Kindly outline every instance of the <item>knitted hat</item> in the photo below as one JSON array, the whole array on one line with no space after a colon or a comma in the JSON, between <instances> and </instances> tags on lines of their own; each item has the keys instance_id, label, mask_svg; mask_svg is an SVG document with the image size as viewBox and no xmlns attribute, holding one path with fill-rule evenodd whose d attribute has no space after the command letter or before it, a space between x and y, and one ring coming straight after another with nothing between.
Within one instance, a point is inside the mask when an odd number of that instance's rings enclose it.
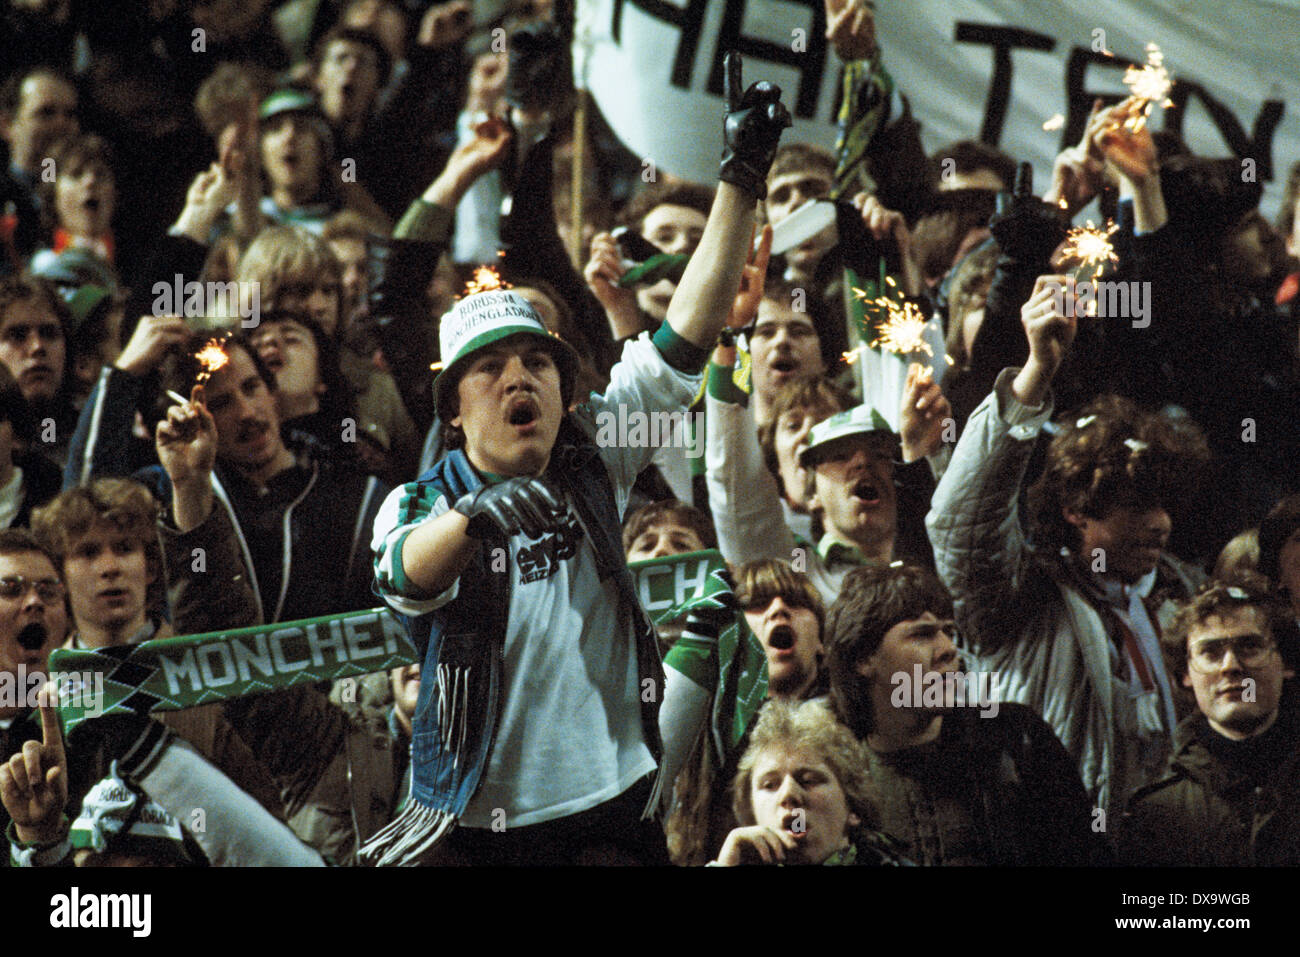
<instances>
[{"instance_id":1,"label":"knitted hat","mask_svg":"<svg viewBox=\"0 0 1300 957\"><path fill-rule=\"evenodd\" d=\"M799 465L808 466L814 463L813 452L841 439L878 432L895 435L888 423L878 411L865 403L838 413L815 425L810 430L807 443L798 451Z\"/></svg>"},{"instance_id":2,"label":"knitted hat","mask_svg":"<svg viewBox=\"0 0 1300 957\"><path fill-rule=\"evenodd\" d=\"M439 329L440 353L444 365L434 384L437 413L445 424L454 417L452 404L458 382L473 355L493 343L514 335L527 334L540 339L555 360L560 372L562 400L567 409L573 395L579 358L573 348L548 331L534 307L520 295L506 289L494 289L465 296L442 318Z\"/></svg>"},{"instance_id":3,"label":"knitted hat","mask_svg":"<svg viewBox=\"0 0 1300 957\"><path fill-rule=\"evenodd\" d=\"M182 863L194 863L185 843L185 834L180 824L173 816L119 776L117 760L111 764L109 775L92 786L83 801L80 814L70 829L69 839L72 847L90 849L98 853L113 852L144 855L156 860L165 859Z\"/></svg>"}]
</instances>

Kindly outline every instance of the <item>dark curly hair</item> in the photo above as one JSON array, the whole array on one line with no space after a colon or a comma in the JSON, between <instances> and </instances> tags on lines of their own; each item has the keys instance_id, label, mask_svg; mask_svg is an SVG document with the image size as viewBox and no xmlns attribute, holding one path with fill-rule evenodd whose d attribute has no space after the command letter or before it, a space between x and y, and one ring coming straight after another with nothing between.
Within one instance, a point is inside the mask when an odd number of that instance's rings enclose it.
<instances>
[{"instance_id":1,"label":"dark curly hair","mask_svg":"<svg viewBox=\"0 0 1300 957\"><path fill-rule=\"evenodd\" d=\"M1200 471L1209 463L1209 452L1204 433L1190 421L1177 423L1165 416L1142 409L1126 398L1110 395L1098 397L1057 425L1060 429L1048 448L1044 472L1030 489L1028 499L1035 544L1042 548L1079 547L1078 530L1064 518L1066 508L1094 518L1104 518L1117 507L1148 508L1162 506L1173 512L1175 504L1188 500L1195 490Z\"/></svg>"}]
</instances>

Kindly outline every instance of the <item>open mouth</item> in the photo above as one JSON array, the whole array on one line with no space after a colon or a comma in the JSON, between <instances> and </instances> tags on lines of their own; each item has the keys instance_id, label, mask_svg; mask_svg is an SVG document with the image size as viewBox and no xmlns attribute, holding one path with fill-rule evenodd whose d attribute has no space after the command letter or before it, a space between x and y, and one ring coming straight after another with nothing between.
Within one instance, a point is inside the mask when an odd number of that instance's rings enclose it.
<instances>
[{"instance_id":1,"label":"open mouth","mask_svg":"<svg viewBox=\"0 0 1300 957\"><path fill-rule=\"evenodd\" d=\"M774 372L788 374L793 372L798 368L798 364L793 358L787 357L781 357L774 359L771 363L771 367Z\"/></svg>"},{"instance_id":2,"label":"open mouth","mask_svg":"<svg viewBox=\"0 0 1300 957\"><path fill-rule=\"evenodd\" d=\"M127 597L128 593L126 589L120 588L106 589L100 593L100 597L111 600L123 599Z\"/></svg>"},{"instance_id":3,"label":"open mouth","mask_svg":"<svg viewBox=\"0 0 1300 957\"><path fill-rule=\"evenodd\" d=\"M99 210L101 203L100 199L96 197L89 197L84 201L83 205L86 210L92 212L96 212Z\"/></svg>"},{"instance_id":4,"label":"open mouth","mask_svg":"<svg viewBox=\"0 0 1300 957\"><path fill-rule=\"evenodd\" d=\"M788 625L776 625L768 634L768 645L774 650L779 651L790 650L795 646L796 638L793 628Z\"/></svg>"},{"instance_id":5,"label":"open mouth","mask_svg":"<svg viewBox=\"0 0 1300 957\"><path fill-rule=\"evenodd\" d=\"M879 505L881 500L879 489L873 481L868 479L862 479L854 485L852 491L852 497L866 505Z\"/></svg>"},{"instance_id":6,"label":"open mouth","mask_svg":"<svg viewBox=\"0 0 1300 957\"><path fill-rule=\"evenodd\" d=\"M16 639L20 647L29 651L36 651L43 647L48 639L48 630L42 622L31 622L25 626L18 632Z\"/></svg>"},{"instance_id":7,"label":"open mouth","mask_svg":"<svg viewBox=\"0 0 1300 957\"><path fill-rule=\"evenodd\" d=\"M806 814L800 808L787 812L782 816L781 825L782 830L794 837L800 839L806 836L807 830Z\"/></svg>"},{"instance_id":8,"label":"open mouth","mask_svg":"<svg viewBox=\"0 0 1300 957\"><path fill-rule=\"evenodd\" d=\"M527 426L533 424L540 416L540 412L535 401L528 398L523 398L517 400L510 405L508 413L508 423L514 426Z\"/></svg>"},{"instance_id":9,"label":"open mouth","mask_svg":"<svg viewBox=\"0 0 1300 957\"><path fill-rule=\"evenodd\" d=\"M285 362L283 358L278 356L268 357L263 356L263 361L269 371L274 374L281 370L284 366Z\"/></svg>"}]
</instances>

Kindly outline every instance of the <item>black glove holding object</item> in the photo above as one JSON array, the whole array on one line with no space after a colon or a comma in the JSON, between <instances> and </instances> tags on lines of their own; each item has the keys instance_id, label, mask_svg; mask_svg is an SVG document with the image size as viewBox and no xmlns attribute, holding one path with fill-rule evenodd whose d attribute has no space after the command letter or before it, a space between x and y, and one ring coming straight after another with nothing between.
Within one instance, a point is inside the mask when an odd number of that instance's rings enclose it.
<instances>
[{"instance_id":1,"label":"black glove holding object","mask_svg":"<svg viewBox=\"0 0 1300 957\"><path fill-rule=\"evenodd\" d=\"M780 101L781 89L765 80L755 83L742 93L742 58L737 52L727 52L724 62L724 91L727 104L724 126L724 146L719 175L720 181L729 183L759 199L767 196L766 177L774 158L782 131L791 125L790 114Z\"/></svg>"}]
</instances>

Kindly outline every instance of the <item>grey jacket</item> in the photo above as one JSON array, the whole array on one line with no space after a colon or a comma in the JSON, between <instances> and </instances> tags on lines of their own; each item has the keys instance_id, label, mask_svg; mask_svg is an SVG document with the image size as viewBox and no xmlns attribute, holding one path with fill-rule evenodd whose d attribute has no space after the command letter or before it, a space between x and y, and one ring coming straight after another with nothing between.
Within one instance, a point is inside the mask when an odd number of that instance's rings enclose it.
<instances>
[{"instance_id":1,"label":"grey jacket","mask_svg":"<svg viewBox=\"0 0 1300 957\"><path fill-rule=\"evenodd\" d=\"M926 521L940 577L953 596L962 645L978 659L974 667L995 673L999 700L1024 703L1042 715L1075 761L1091 800L1110 817L1128 789L1146 782L1123 779L1123 741L1114 704L1124 680L1115 676L1111 658L1117 618L1075 571L1072 559L1042 554L1029 546L1019 521L1017 498L1036 436L1053 411L1049 400L1039 411L1022 406L1012 395L1011 384L1017 370L1003 370L991 395L972 413L934 498ZM1162 554L1156 587L1171 597L1186 597L1203 575ZM1171 600L1156 601L1156 617L1166 625L1174 610Z\"/></svg>"}]
</instances>

